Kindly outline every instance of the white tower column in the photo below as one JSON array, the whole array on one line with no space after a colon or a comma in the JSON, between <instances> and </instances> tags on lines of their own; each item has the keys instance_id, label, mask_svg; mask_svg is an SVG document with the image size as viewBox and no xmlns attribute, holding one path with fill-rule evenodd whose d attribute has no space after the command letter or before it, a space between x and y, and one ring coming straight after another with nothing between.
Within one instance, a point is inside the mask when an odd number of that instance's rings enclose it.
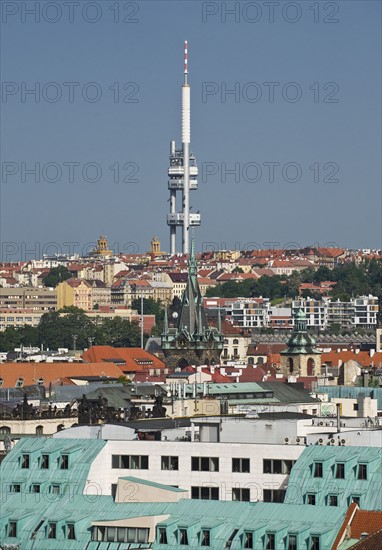
<instances>
[{"instance_id":1,"label":"white tower column","mask_svg":"<svg viewBox=\"0 0 382 550\"><path fill-rule=\"evenodd\" d=\"M190 171L189 160L190 152L189 148L190 144L190 87L187 81L188 77L188 42L185 40L184 49L184 83L182 87L182 137L183 155L184 177L183 200L182 250L183 254L189 254L190 201L189 199L190 187Z\"/></svg>"}]
</instances>

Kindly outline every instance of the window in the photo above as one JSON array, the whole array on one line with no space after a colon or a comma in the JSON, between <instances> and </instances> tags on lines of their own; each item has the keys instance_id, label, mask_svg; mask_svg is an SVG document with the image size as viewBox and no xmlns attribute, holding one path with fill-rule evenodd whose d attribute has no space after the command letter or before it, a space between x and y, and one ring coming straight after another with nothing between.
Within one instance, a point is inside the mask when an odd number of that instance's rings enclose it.
<instances>
[{"instance_id":1,"label":"window","mask_svg":"<svg viewBox=\"0 0 382 550\"><path fill-rule=\"evenodd\" d=\"M291 535L288 535L288 543L287 550L297 550L297 535L293 534L289 534Z\"/></svg>"},{"instance_id":2,"label":"window","mask_svg":"<svg viewBox=\"0 0 382 550\"><path fill-rule=\"evenodd\" d=\"M21 485L16 483L12 483L10 486L10 492L13 493L20 493L21 491Z\"/></svg>"},{"instance_id":3,"label":"window","mask_svg":"<svg viewBox=\"0 0 382 550\"><path fill-rule=\"evenodd\" d=\"M245 530L243 539L244 545L243 543L243 548L248 549L253 549L253 533L251 532L246 531Z\"/></svg>"},{"instance_id":4,"label":"window","mask_svg":"<svg viewBox=\"0 0 382 550\"><path fill-rule=\"evenodd\" d=\"M36 430L36 435L40 435L39 436L43 435L43 431L44 429L42 425L38 425L40 426L37 426L35 432Z\"/></svg>"},{"instance_id":5,"label":"window","mask_svg":"<svg viewBox=\"0 0 382 550\"><path fill-rule=\"evenodd\" d=\"M183 528L180 528L179 531L179 544L182 545L188 545L188 536L187 529Z\"/></svg>"},{"instance_id":6,"label":"window","mask_svg":"<svg viewBox=\"0 0 382 550\"><path fill-rule=\"evenodd\" d=\"M148 455L112 455L112 468L125 469L149 469L149 462Z\"/></svg>"},{"instance_id":7,"label":"window","mask_svg":"<svg viewBox=\"0 0 382 550\"><path fill-rule=\"evenodd\" d=\"M162 456L161 459L161 469L164 470L178 470L178 457L176 456Z\"/></svg>"},{"instance_id":8,"label":"window","mask_svg":"<svg viewBox=\"0 0 382 550\"><path fill-rule=\"evenodd\" d=\"M30 455L28 454L23 454L21 458L21 468L25 469L29 469L30 465Z\"/></svg>"},{"instance_id":9,"label":"window","mask_svg":"<svg viewBox=\"0 0 382 550\"><path fill-rule=\"evenodd\" d=\"M59 463L59 468L65 470L67 470L69 467L69 456L70 455L64 454L60 456Z\"/></svg>"},{"instance_id":10,"label":"window","mask_svg":"<svg viewBox=\"0 0 382 550\"><path fill-rule=\"evenodd\" d=\"M34 493L40 493L41 489L41 488L40 484L32 484L31 488L31 492Z\"/></svg>"},{"instance_id":11,"label":"window","mask_svg":"<svg viewBox=\"0 0 382 550\"><path fill-rule=\"evenodd\" d=\"M320 540L319 536L311 536L309 550L320 550Z\"/></svg>"},{"instance_id":12,"label":"window","mask_svg":"<svg viewBox=\"0 0 382 550\"><path fill-rule=\"evenodd\" d=\"M232 458L232 472L250 473L250 459L246 458Z\"/></svg>"},{"instance_id":13,"label":"window","mask_svg":"<svg viewBox=\"0 0 382 550\"><path fill-rule=\"evenodd\" d=\"M266 550L275 550L275 534L271 533L266 533Z\"/></svg>"},{"instance_id":14,"label":"window","mask_svg":"<svg viewBox=\"0 0 382 550\"><path fill-rule=\"evenodd\" d=\"M338 506L338 496L336 495L328 495L328 505L331 506Z\"/></svg>"},{"instance_id":15,"label":"window","mask_svg":"<svg viewBox=\"0 0 382 550\"><path fill-rule=\"evenodd\" d=\"M159 540L159 544L167 544L167 535L166 528L164 528L160 527L158 530Z\"/></svg>"},{"instance_id":16,"label":"window","mask_svg":"<svg viewBox=\"0 0 382 550\"><path fill-rule=\"evenodd\" d=\"M191 470L194 471L211 471L209 472L219 471L219 458L215 457L191 457Z\"/></svg>"},{"instance_id":17,"label":"window","mask_svg":"<svg viewBox=\"0 0 382 550\"><path fill-rule=\"evenodd\" d=\"M354 411L358 411L359 409L358 403L354 403L353 405L353 409Z\"/></svg>"},{"instance_id":18,"label":"window","mask_svg":"<svg viewBox=\"0 0 382 550\"><path fill-rule=\"evenodd\" d=\"M113 542L142 543L148 543L149 528L113 527L93 526L92 531L92 540L102 542Z\"/></svg>"},{"instance_id":19,"label":"window","mask_svg":"<svg viewBox=\"0 0 382 550\"><path fill-rule=\"evenodd\" d=\"M317 462L315 463L314 464L314 474L313 474L315 478L322 478L323 476L323 463L321 462Z\"/></svg>"},{"instance_id":20,"label":"window","mask_svg":"<svg viewBox=\"0 0 382 550\"><path fill-rule=\"evenodd\" d=\"M191 486L191 499L213 500L219 500L219 488L217 487L205 486L198 487L193 486L192 488Z\"/></svg>"},{"instance_id":21,"label":"window","mask_svg":"<svg viewBox=\"0 0 382 550\"><path fill-rule=\"evenodd\" d=\"M58 484L52 484L50 488L50 493L52 494L59 495L60 493L60 485Z\"/></svg>"},{"instance_id":22,"label":"window","mask_svg":"<svg viewBox=\"0 0 382 550\"><path fill-rule=\"evenodd\" d=\"M206 529L203 529L201 533L201 546L208 547L210 546L210 530Z\"/></svg>"},{"instance_id":23,"label":"window","mask_svg":"<svg viewBox=\"0 0 382 550\"><path fill-rule=\"evenodd\" d=\"M358 479L361 480L367 480L367 465L365 464L359 464L358 467Z\"/></svg>"},{"instance_id":24,"label":"window","mask_svg":"<svg viewBox=\"0 0 382 550\"><path fill-rule=\"evenodd\" d=\"M343 463L337 463L336 466L335 477L338 479L344 479L345 477L345 464Z\"/></svg>"},{"instance_id":25,"label":"window","mask_svg":"<svg viewBox=\"0 0 382 550\"><path fill-rule=\"evenodd\" d=\"M248 488L233 488L232 491L232 500L235 501L245 501L249 502L250 500L250 489Z\"/></svg>"},{"instance_id":26,"label":"window","mask_svg":"<svg viewBox=\"0 0 382 550\"><path fill-rule=\"evenodd\" d=\"M57 529L57 524L55 523L48 523L48 538L51 539L56 539Z\"/></svg>"},{"instance_id":27,"label":"window","mask_svg":"<svg viewBox=\"0 0 382 550\"><path fill-rule=\"evenodd\" d=\"M68 523L67 526L67 539L71 540L75 540L76 539L75 534L75 527L74 523Z\"/></svg>"},{"instance_id":28,"label":"window","mask_svg":"<svg viewBox=\"0 0 382 550\"><path fill-rule=\"evenodd\" d=\"M11 429L10 428L6 426L2 426L0 429L0 434L9 434L11 433Z\"/></svg>"},{"instance_id":29,"label":"window","mask_svg":"<svg viewBox=\"0 0 382 550\"><path fill-rule=\"evenodd\" d=\"M277 490L271 489L264 489L263 494L263 501L266 502L274 502L283 503L284 501L286 490L280 490L282 489Z\"/></svg>"},{"instance_id":30,"label":"window","mask_svg":"<svg viewBox=\"0 0 382 550\"><path fill-rule=\"evenodd\" d=\"M44 453L41 457L41 469L49 469L49 455L45 454Z\"/></svg>"},{"instance_id":31,"label":"window","mask_svg":"<svg viewBox=\"0 0 382 550\"><path fill-rule=\"evenodd\" d=\"M289 475L293 466L296 461L290 460L268 459L263 459L263 473L270 474L285 474Z\"/></svg>"},{"instance_id":32,"label":"window","mask_svg":"<svg viewBox=\"0 0 382 550\"><path fill-rule=\"evenodd\" d=\"M306 496L306 503L309 505L316 505L316 494L312 493L308 493Z\"/></svg>"},{"instance_id":33,"label":"window","mask_svg":"<svg viewBox=\"0 0 382 550\"><path fill-rule=\"evenodd\" d=\"M358 496L352 495L351 497L350 495L349 502L349 506L352 503L356 503L359 507L360 505L360 496Z\"/></svg>"},{"instance_id":34,"label":"window","mask_svg":"<svg viewBox=\"0 0 382 550\"><path fill-rule=\"evenodd\" d=\"M9 521L8 526L8 537L13 538L13 537L17 537L17 522L15 521Z\"/></svg>"},{"instance_id":35,"label":"window","mask_svg":"<svg viewBox=\"0 0 382 550\"><path fill-rule=\"evenodd\" d=\"M18 388L23 387L24 383L24 379L22 378L18 378L18 380L16 382L16 388Z\"/></svg>"}]
</instances>

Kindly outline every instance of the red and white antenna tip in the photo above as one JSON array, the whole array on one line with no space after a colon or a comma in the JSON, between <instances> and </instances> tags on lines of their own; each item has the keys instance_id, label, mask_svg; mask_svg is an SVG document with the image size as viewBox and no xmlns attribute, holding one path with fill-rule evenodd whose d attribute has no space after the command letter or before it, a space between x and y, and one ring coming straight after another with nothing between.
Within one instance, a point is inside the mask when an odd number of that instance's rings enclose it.
<instances>
[{"instance_id":1,"label":"red and white antenna tip","mask_svg":"<svg viewBox=\"0 0 382 550\"><path fill-rule=\"evenodd\" d=\"M188 74L188 41L185 41L184 44L184 74Z\"/></svg>"}]
</instances>

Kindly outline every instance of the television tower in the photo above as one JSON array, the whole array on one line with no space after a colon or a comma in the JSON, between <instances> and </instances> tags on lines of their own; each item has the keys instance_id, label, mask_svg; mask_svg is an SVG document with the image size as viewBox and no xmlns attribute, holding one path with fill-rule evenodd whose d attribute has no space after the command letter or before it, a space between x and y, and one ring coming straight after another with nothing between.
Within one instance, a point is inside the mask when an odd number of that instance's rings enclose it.
<instances>
[{"instance_id":1,"label":"television tower","mask_svg":"<svg viewBox=\"0 0 382 550\"><path fill-rule=\"evenodd\" d=\"M182 87L182 149L176 149L176 145L175 141L170 141L170 165L168 171L168 188L170 192L170 212L167 216L167 224L170 228L170 254L176 254L176 231L177 227L182 227L182 254L189 254L190 227L199 226L201 222L201 218L199 213L191 213L190 200L190 190L194 190L198 188L197 176L198 176L198 170L195 157L190 151L190 86L188 82L188 41L184 42L184 81ZM182 208L181 212L176 212L176 197L177 191L181 191L182 195Z\"/></svg>"}]
</instances>

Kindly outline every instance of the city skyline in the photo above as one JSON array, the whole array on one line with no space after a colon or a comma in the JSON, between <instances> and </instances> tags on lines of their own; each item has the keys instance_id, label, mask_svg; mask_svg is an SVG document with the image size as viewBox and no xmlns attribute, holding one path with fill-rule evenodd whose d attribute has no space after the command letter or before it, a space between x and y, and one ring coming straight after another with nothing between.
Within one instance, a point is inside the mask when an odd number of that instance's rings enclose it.
<instances>
[{"instance_id":1,"label":"city skyline","mask_svg":"<svg viewBox=\"0 0 382 550\"><path fill-rule=\"evenodd\" d=\"M192 53L190 67L192 74L192 151L199 160L199 192L190 205L202 214L202 226L194 232L197 250L206 250L208 246L231 249L329 245L348 248L381 248L380 183L380 4L372 2L337 2L338 13L315 13L313 5L295 3L302 13L275 9L273 24L263 5L261 18L255 23L253 11L223 14L215 2L173 4L137 3L137 12L124 14L129 22L122 23L120 15L104 7L99 20L92 24L93 12L81 14L70 23L64 12L56 24L49 23L52 13L41 12L37 23L34 15L3 13L2 172L1 188L2 208L1 241L29 249L57 242L65 253L65 243L93 243L101 232L107 234L110 243L120 243L121 252L146 252L152 235L158 235L164 251L170 250L166 223L168 142L172 137L180 141L180 96L183 40L188 39ZM361 192L367 202L366 215L356 210ZM38 183L33 175L24 172L38 163ZM36 94L27 93L34 85Z\"/></svg>"}]
</instances>

